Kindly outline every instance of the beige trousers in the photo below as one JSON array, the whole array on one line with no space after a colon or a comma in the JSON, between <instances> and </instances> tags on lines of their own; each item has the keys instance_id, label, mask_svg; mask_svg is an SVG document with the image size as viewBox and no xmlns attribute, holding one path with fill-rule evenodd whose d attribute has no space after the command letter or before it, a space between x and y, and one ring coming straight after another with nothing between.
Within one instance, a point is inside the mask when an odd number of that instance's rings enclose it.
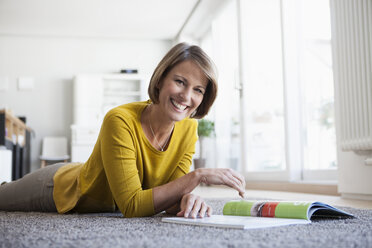
<instances>
[{"instance_id":1,"label":"beige trousers","mask_svg":"<svg viewBox=\"0 0 372 248\"><path fill-rule=\"evenodd\" d=\"M66 163L58 163L37 170L15 181L4 184L0 186L0 211L28 211L51 212L57 212L53 197L54 182L53 178L58 169Z\"/></svg>"}]
</instances>

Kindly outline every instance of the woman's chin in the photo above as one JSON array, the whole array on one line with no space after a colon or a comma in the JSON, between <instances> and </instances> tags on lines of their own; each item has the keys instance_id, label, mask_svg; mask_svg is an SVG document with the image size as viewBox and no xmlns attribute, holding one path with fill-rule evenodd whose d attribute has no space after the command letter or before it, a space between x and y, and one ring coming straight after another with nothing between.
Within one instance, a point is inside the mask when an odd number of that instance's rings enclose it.
<instances>
[{"instance_id":1,"label":"woman's chin","mask_svg":"<svg viewBox=\"0 0 372 248\"><path fill-rule=\"evenodd\" d=\"M176 114L172 114L170 117L171 120L176 122L179 121L180 121L188 117L187 113L178 113Z\"/></svg>"}]
</instances>

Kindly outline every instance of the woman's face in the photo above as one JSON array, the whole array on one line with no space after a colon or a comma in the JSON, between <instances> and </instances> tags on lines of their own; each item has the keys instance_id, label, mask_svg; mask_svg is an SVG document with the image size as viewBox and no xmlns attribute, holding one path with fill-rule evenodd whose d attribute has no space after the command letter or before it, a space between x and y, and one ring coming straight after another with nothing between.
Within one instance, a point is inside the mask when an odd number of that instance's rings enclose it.
<instances>
[{"instance_id":1,"label":"woman's face","mask_svg":"<svg viewBox=\"0 0 372 248\"><path fill-rule=\"evenodd\" d=\"M172 121L179 121L191 115L201 103L207 87L208 80L200 68L194 62L187 60L175 65L160 84L159 103L161 109L168 118Z\"/></svg>"}]
</instances>

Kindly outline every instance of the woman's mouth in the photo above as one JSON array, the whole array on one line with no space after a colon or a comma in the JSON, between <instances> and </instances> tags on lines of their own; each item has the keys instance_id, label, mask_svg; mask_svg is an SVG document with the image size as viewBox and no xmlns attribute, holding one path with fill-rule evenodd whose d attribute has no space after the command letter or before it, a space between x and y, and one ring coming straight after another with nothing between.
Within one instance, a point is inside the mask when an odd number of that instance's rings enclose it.
<instances>
[{"instance_id":1,"label":"woman's mouth","mask_svg":"<svg viewBox=\"0 0 372 248\"><path fill-rule=\"evenodd\" d=\"M171 102L173 106L177 109L181 111L183 111L189 106L185 105L184 105L175 101L176 100L171 99Z\"/></svg>"}]
</instances>

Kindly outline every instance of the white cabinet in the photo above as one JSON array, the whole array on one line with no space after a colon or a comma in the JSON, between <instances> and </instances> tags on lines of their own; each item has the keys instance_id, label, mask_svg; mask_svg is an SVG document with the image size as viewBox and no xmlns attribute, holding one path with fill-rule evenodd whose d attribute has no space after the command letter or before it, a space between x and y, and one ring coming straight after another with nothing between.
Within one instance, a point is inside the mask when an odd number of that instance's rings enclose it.
<instances>
[{"instance_id":1,"label":"white cabinet","mask_svg":"<svg viewBox=\"0 0 372 248\"><path fill-rule=\"evenodd\" d=\"M12 180L12 151L5 149L3 149L0 145L0 183L4 182L11 182Z\"/></svg>"},{"instance_id":2,"label":"white cabinet","mask_svg":"<svg viewBox=\"0 0 372 248\"><path fill-rule=\"evenodd\" d=\"M98 136L101 124L104 116L110 109L123 104L137 101L148 100L147 93L148 78L141 75L133 74L115 74L93 75L84 74L76 76L73 83L73 124L71 127L72 134L71 145L71 162L85 162L89 157L92 151Z\"/></svg>"},{"instance_id":3,"label":"white cabinet","mask_svg":"<svg viewBox=\"0 0 372 248\"><path fill-rule=\"evenodd\" d=\"M71 161L74 162L85 162L89 157L91 153L92 152L100 130L100 126L87 126L71 125L71 131L72 135L71 142Z\"/></svg>"},{"instance_id":4,"label":"white cabinet","mask_svg":"<svg viewBox=\"0 0 372 248\"><path fill-rule=\"evenodd\" d=\"M83 75L79 76L76 76L73 83L73 123L76 125L98 125L102 118L103 90L103 81L101 76Z\"/></svg>"}]
</instances>

